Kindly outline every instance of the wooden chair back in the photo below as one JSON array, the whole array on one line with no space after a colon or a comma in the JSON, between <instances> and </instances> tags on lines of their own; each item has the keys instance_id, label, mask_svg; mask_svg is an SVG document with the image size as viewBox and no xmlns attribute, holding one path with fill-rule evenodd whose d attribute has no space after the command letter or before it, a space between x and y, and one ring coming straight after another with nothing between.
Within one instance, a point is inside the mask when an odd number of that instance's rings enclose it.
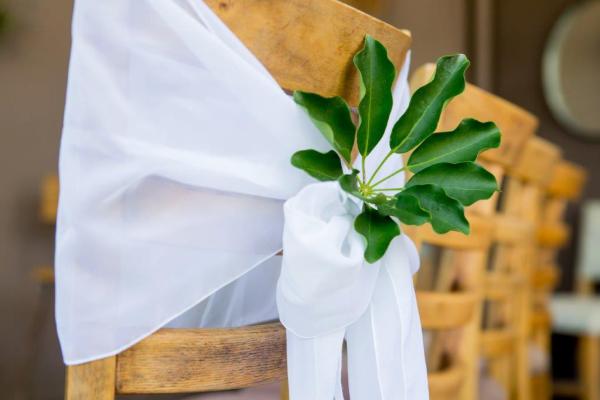
<instances>
[{"instance_id":1,"label":"wooden chair back","mask_svg":"<svg viewBox=\"0 0 600 400\"><path fill-rule=\"evenodd\" d=\"M537 137L529 139L517 161L507 172L500 209L504 214L528 223L535 229L529 239L524 241L523 253L520 258L519 266L524 273L525 281L525 300L521 305L526 351L530 357L532 340L545 354L549 354L549 313L546 306L541 308L537 306L539 295L533 284L537 276L539 253L536 233L542 217L542 202L544 198L545 189L549 184L553 167L559 162L561 155L559 148L543 139ZM537 399L548 398L550 391L550 380L547 374L533 374L530 365L519 367L519 376L523 376L530 384L530 388L524 393L526 397ZM541 322L544 327L540 332Z\"/></svg>"},{"instance_id":2,"label":"wooden chair back","mask_svg":"<svg viewBox=\"0 0 600 400\"><path fill-rule=\"evenodd\" d=\"M586 173L584 169L563 159L556 162L547 174L548 179L539 200L539 218L537 226L537 250L535 255L531 278L532 302L531 338L535 348L543 353L550 364L551 346L552 318L549 307L550 297L560 277L560 270L557 259L558 253L569 241L571 237L571 230L565 219L565 213L568 203L579 200L581 196L586 179ZM554 391L548 365L548 370L534 375L532 380L536 383L534 395L541 399L550 399ZM582 293L590 294L593 290L592 282L580 279L577 283L577 290ZM581 356L579 361L588 359ZM598 348L594 345L590 350ZM585 368L582 373L586 374ZM583 346L580 350L587 347Z\"/></svg>"},{"instance_id":3,"label":"wooden chair back","mask_svg":"<svg viewBox=\"0 0 600 400\"><path fill-rule=\"evenodd\" d=\"M362 47L365 35L370 34L389 48L389 56L399 71L411 43L410 34L386 24L335 0L207 0L205 1L266 67L284 89L311 91L326 96L341 95L352 105L357 105L359 98L359 80L352 63L353 55ZM284 379L286 375L285 335L283 327L279 323L231 329L160 330L120 354L96 361L68 367L66 396L68 400L114 399L116 394L154 393L181 393L224 390L249 387L264 382Z\"/></svg>"},{"instance_id":4,"label":"wooden chair back","mask_svg":"<svg viewBox=\"0 0 600 400\"><path fill-rule=\"evenodd\" d=\"M405 227L405 231L415 242L421 254L423 271L417 274L417 298L422 325L425 332L430 396L431 400L446 399L473 399L477 398L479 339L479 324L481 313L483 275L493 234L493 223L488 219L477 216L470 216L471 234L467 236L454 232L444 235L437 235L429 226L413 227Z\"/></svg>"},{"instance_id":5,"label":"wooden chair back","mask_svg":"<svg viewBox=\"0 0 600 400\"><path fill-rule=\"evenodd\" d=\"M542 213L537 235L538 242L540 247L540 258L534 281L537 289L549 293L554 287L558 279L557 255L559 250L566 245L571 235L571 230L565 220L565 213L569 203L578 201L581 197L586 179L586 173L583 168L565 160L561 160L552 170L550 182L546 188L542 206ZM591 293L593 282L578 275L577 290L582 293Z\"/></svg>"},{"instance_id":6,"label":"wooden chair back","mask_svg":"<svg viewBox=\"0 0 600 400\"><path fill-rule=\"evenodd\" d=\"M520 322L514 312L517 307L515 293L522 285L523 279L518 269L509 267L517 256L515 248L526 238L530 237L533 229L525 223L497 212L499 196L498 192L490 199L476 204L468 209L469 215L477 215L491 219L494 227L492 241L495 250L489 253L487 262L491 267L484 275L482 283L484 290L482 294L486 300L486 324L494 328L481 332L481 348L472 354L477 359L481 355L502 366L503 371L494 371L496 378L501 378L508 391L516 386L517 377L510 379L506 376L515 371L519 360L526 357L523 340L519 343L518 331L522 330ZM538 119L520 107L468 83L464 92L449 103L442 114L438 127L438 131L449 131L455 128L462 119L471 117L484 121L495 121L502 133L502 142L500 148L482 153L480 162L495 175L499 183L502 183L505 173L516 161L528 139L534 135L538 125ZM427 64L418 69L411 78L411 88L415 90L429 81L435 70L435 64ZM435 368L439 363L439 348L444 340L442 335L433 335L428 354L428 362ZM453 282L443 275L438 273L434 286L437 291L449 291ZM501 303L502 309L498 311L496 303ZM424 264L423 273L430 274ZM522 386L526 386L528 382L520 382Z\"/></svg>"},{"instance_id":7,"label":"wooden chair back","mask_svg":"<svg viewBox=\"0 0 600 400\"><path fill-rule=\"evenodd\" d=\"M359 77L353 64L353 55L363 46L365 34L369 34L384 44L388 50L388 55L398 70L401 67L411 43L411 37L408 31L395 28L336 0L288 0L284 1L270 0L205 0L208 4L233 32L265 66L281 86L287 90L300 90L317 93L326 96L342 96L354 107L360 100Z\"/></svg>"},{"instance_id":8,"label":"wooden chair back","mask_svg":"<svg viewBox=\"0 0 600 400\"><path fill-rule=\"evenodd\" d=\"M115 394L157 394L203 392L244 388L267 382L286 379L285 331L279 323L248 327L227 329L162 329L128 349L117 355L88 363L68 367L66 385L66 399L114 399Z\"/></svg>"}]
</instances>

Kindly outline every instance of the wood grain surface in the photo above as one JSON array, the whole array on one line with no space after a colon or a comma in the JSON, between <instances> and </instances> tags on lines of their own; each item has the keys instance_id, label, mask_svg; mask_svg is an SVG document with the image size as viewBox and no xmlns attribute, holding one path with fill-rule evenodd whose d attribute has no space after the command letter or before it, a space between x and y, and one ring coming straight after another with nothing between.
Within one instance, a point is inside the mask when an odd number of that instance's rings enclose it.
<instances>
[{"instance_id":1,"label":"wood grain surface","mask_svg":"<svg viewBox=\"0 0 600 400\"><path fill-rule=\"evenodd\" d=\"M287 90L300 90L318 93L324 96L341 96L348 100L351 105L356 106L359 100L359 80L352 61L354 54L362 48L365 34L369 34L387 46L390 58L398 71L402 65L411 43L410 32L396 28L338 1L330 0L206 0L206 2L237 36L265 66L283 88Z\"/></svg>"},{"instance_id":2,"label":"wood grain surface","mask_svg":"<svg viewBox=\"0 0 600 400\"><path fill-rule=\"evenodd\" d=\"M286 371L285 331L281 324L275 323L247 327L227 329L162 329L118 355L117 382L117 392L122 394L145 393L173 393L200 392L243 388L266 382L286 379Z\"/></svg>"}]
</instances>

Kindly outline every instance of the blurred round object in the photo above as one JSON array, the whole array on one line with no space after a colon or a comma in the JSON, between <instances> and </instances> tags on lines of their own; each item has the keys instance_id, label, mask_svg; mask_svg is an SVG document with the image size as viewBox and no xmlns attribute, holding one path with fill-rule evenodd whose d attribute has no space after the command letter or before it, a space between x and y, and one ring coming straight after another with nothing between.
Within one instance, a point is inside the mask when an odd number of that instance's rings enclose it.
<instances>
[{"instance_id":1,"label":"blurred round object","mask_svg":"<svg viewBox=\"0 0 600 400\"><path fill-rule=\"evenodd\" d=\"M590 139L600 139L600 0L589 0L579 2L567 10L558 20L552 29L547 42L542 62L544 94L550 108L556 118L571 132Z\"/></svg>"}]
</instances>

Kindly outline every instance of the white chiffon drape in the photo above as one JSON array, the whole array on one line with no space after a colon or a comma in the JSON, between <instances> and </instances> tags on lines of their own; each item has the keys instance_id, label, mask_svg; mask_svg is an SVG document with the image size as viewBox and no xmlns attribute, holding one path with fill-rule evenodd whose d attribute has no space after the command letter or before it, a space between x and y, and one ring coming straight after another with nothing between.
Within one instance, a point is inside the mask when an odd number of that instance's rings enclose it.
<instances>
[{"instance_id":1,"label":"white chiffon drape","mask_svg":"<svg viewBox=\"0 0 600 400\"><path fill-rule=\"evenodd\" d=\"M65 363L76 364L116 354L168 323L172 326L238 326L277 318L275 288L280 269L280 257L273 256L282 248L283 202L314 180L290 165L290 156L297 150L311 148L328 151L329 147L306 115L280 87L261 64L200 0L75 0L72 49L60 160L60 192L56 248L56 320ZM406 63L395 85L393 119L397 118L407 105ZM373 170L377 155L388 152L386 137L366 164ZM399 157L381 172L382 177L402 163ZM392 188L398 181L392 178L388 183Z\"/></svg>"}]
</instances>

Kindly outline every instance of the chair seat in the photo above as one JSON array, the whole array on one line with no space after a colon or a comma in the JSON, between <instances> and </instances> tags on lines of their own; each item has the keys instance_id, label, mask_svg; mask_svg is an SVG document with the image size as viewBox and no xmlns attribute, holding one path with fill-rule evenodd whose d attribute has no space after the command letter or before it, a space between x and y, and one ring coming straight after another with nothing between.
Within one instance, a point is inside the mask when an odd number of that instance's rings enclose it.
<instances>
[{"instance_id":1,"label":"chair seat","mask_svg":"<svg viewBox=\"0 0 600 400\"><path fill-rule=\"evenodd\" d=\"M554 331L559 333L574 334L600 335L600 297L583 296L579 296L563 294L564 295L555 295L551 300L552 323Z\"/></svg>"}]
</instances>

